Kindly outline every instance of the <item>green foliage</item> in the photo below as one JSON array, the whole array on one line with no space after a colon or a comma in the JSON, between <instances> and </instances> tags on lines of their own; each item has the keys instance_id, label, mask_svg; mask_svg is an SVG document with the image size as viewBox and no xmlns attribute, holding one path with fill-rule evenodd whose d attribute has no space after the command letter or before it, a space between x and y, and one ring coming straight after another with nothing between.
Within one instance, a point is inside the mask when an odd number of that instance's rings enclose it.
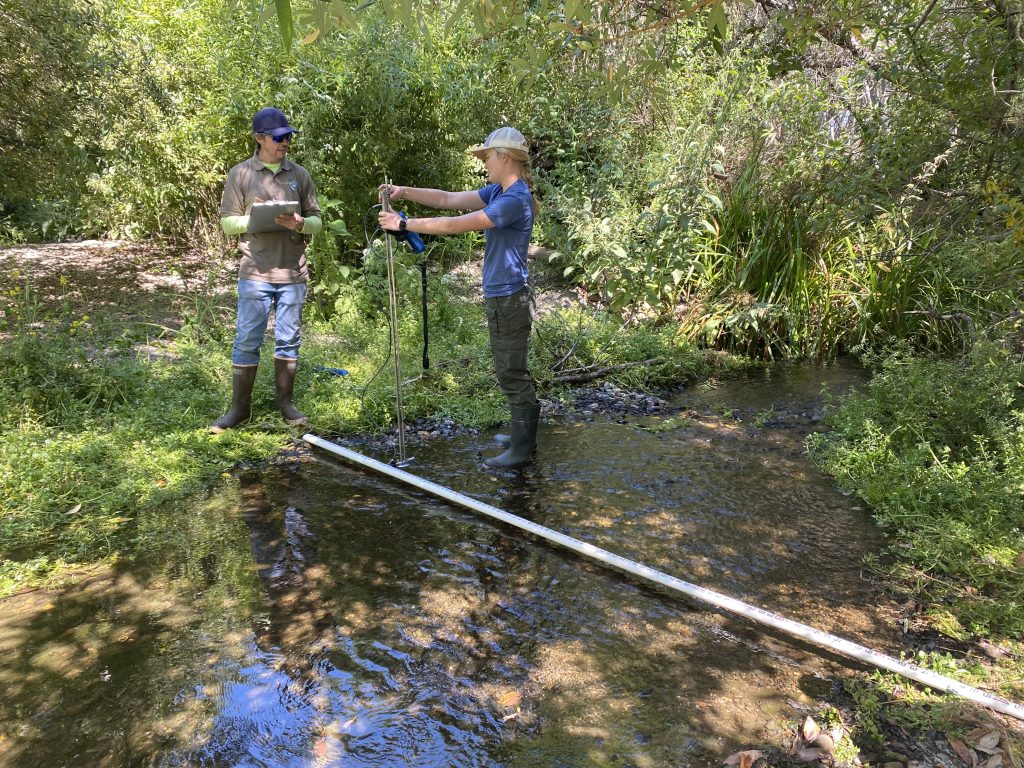
<instances>
[{"instance_id":1,"label":"green foliage","mask_svg":"<svg viewBox=\"0 0 1024 768\"><path fill-rule=\"evenodd\" d=\"M213 226L226 170L251 151L249 100L264 96L260 89L253 93L253 82L259 83L267 68L278 73L283 63L272 55L260 55L258 39L251 33L235 33L218 0L147 0L126 7L115 3L101 3L110 32L94 41L96 46L117 63L106 75L107 87L102 99L103 129L91 135L90 150L96 157L96 169L87 180L89 192L82 211L82 226L85 230L135 238L156 233L184 239Z\"/></svg>"},{"instance_id":2,"label":"green foliage","mask_svg":"<svg viewBox=\"0 0 1024 768\"><path fill-rule=\"evenodd\" d=\"M812 454L842 486L855 491L873 508L877 520L890 533L897 571L902 563L930 576L926 582L907 581L905 588L920 592L931 605L932 616L947 634L1019 636L1024 629L1024 576L1017 558L1024 549L1024 439L1024 414L1019 383L1024 373L1019 359L979 345L963 360L920 359L899 351L884 359L866 394L850 396L830 418L833 435L813 435L809 444Z\"/></svg>"},{"instance_id":3,"label":"green foliage","mask_svg":"<svg viewBox=\"0 0 1024 768\"><path fill-rule=\"evenodd\" d=\"M902 676L875 670L867 676L845 680L844 685L856 704L855 716L856 720L855 732L856 740L866 746L876 748L885 746L885 724L916 733L940 732L952 734L962 733L965 724L977 721L977 714L971 712L972 705L955 696L943 696L932 690L907 684ZM988 669L978 664L956 659L952 654L933 651L917 651L908 661L917 666L969 685L1000 683L998 679L994 680ZM1010 684L1002 686L1010 700L1019 695L1019 673L1009 664ZM1016 686L1011 676L1017 677Z\"/></svg>"},{"instance_id":4,"label":"green foliage","mask_svg":"<svg viewBox=\"0 0 1024 768\"><path fill-rule=\"evenodd\" d=\"M91 40L103 23L93 4L81 0L43 0L33 3L5 4L0 29L0 44L6 52L0 64L0 78L5 84L0 93L0 243L39 237L52 238L65 235L69 208L81 193L81 180L90 167L90 158L83 148L83 137L95 133L97 124L90 99L100 88L107 63L93 51Z\"/></svg>"},{"instance_id":5,"label":"green foliage","mask_svg":"<svg viewBox=\"0 0 1024 768\"><path fill-rule=\"evenodd\" d=\"M613 367L623 361L653 361L645 365L611 371L603 377L628 387L647 389L693 380L697 371L706 369L709 361L670 327L624 323L616 316L603 311L584 312L578 308L552 314L541 319L535 326L532 371L539 383L558 387L558 378L583 371Z\"/></svg>"},{"instance_id":6,"label":"green foliage","mask_svg":"<svg viewBox=\"0 0 1024 768\"><path fill-rule=\"evenodd\" d=\"M733 18L743 35L727 37L717 3L704 15L684 11L669 19L595 3L533 5L521 12L498 5L371 4L265 3L263 8L217 0L142 0L126 8L99 0L94 5L44 6L16 20L30 32L24 62L44 86L22 101L59 112L59 120L10 129L45 138L54 162L42 163L67 189L44 185L0 214L0 237L9 240L83 232L194 237L215 228L217 203L225 170L251 152L247 121L255 109L269 103L282 107L305 132L293 149L333 206L330 225L311 248L317 309L328 315L362 263L362 222L385 175L403 184L467 189L481 182L462 149L501 122L515 122L531 137L543 210L537 236L558 250L558 267L616 308L680 324L691 340L752 355L832 357L856 345L897 334L936 350L968 347L991 305L981 270L966 269L971 251L988 248L993 227L1014 228L1021 135L1012 128L1020 107L983 84L982 70L1011 91L1020 45L1008 35L1001 14L904 7L863 8L853 20L837 8ZM436 241L431 258L446 265L465 257L469 238L446 238ZM64 35L78 59L59 56L61 68L42 72L52 35ZM991 199L1007 212L1002 221L972 217L970 212ZM274 15L303 43L280 45ZM819 67L806 64L831 44L841 51ZM958 37L970 41L972 65L961 68ZM991 276L1013 279L1011 269Z\"/></svg>"},{"instance_id":7,"label":"green foliage","mask_svg":"<svg viewBox=\"0 0 1024 768\"><path fill-rule=\"evenodd\" d=\"M296 156L311 172L321 193L336 201L352 238L339 245L337 258L349 266L356 266L365 243L364 220L367 211L378 202L377 189L387 176L397 184L453 189L470 188L471 159L463 150L489 131L490 101L473 71L465 40L445 44L405 38L399 29L380 20L362 25L353 34L323 39L294 64L294 73L279 84L274 101L298 121L304 132ZM446 259L444 241L433 258ZM464 115L476 116L467 122Z\"/></svg>"}]
</instances>

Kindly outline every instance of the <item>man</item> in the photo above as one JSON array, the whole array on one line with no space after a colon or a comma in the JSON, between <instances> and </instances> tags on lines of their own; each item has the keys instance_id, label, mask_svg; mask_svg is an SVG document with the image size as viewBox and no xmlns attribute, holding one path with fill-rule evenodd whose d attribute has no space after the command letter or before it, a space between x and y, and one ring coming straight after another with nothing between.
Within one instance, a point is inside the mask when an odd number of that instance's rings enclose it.
<instances>
[{"instance_id":1,"label":"man","mask_svg":"<svg viewBox=\"0 0 1024 768\"><path fill-rule=\"evenodd\" d=\"M309 239L321 229L322 224L315 186L308 171L286 158L294 136L299 132L290 125L284 113L276 108L268 107L257 111L252 120L252 135L257 147L253 156L233 167L228 174L220 208L221 226L226 235L240 235L238 246L242 254L239 269L236 334L232 351L232 398L229 410L209 428L212 432L219 433L245 422L251 416L251 396L260 356L260 350L271 309L275 308L275 405L289 423L300 424L306 417L291 403L301 337L300 332L301 312L307 289L308 273L305 251ZM297 201L300 212L277 216L274 221L284 230L258 233L250 232L250 212L254 202Z\"/></svg>"}]
</instances>

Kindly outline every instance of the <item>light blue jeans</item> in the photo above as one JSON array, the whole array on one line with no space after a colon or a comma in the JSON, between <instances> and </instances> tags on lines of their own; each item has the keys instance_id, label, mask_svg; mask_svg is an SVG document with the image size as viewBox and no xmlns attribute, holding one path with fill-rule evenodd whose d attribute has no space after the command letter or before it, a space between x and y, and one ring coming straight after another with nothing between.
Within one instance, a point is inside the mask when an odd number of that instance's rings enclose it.
<instances>
[{"instance_id":1,"label":"light blue jeans","mask_svg":"<svg viewBox=\"0 0 1024 768\"><path fill-rule=\"evenodd\" d=\"M301 340L301 312L307 290L307 284L279 284L243 279L238 280L238 293L236 333L232 351L232 364L244 366L253 366L259 363L260 351L271 310L275 310L275 358L297 359Z\"/></svg>"}]
</instances>

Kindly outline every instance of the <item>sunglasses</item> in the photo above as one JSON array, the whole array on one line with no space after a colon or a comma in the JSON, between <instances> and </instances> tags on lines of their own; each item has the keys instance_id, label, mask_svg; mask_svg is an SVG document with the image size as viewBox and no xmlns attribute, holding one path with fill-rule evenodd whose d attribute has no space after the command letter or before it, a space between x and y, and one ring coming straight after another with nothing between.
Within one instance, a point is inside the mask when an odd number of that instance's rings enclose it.
<instances>
[{"instance_id":1,"label":"sunglasses","mask_svg":"<svg viewBox=\"0 0 1024 768\"><path fill-rule=\"evenodd\" d=\"M291 142L293 138L294 134L290 133L287 133L280 136L273 136L271 137L274 143Z\"/></svg>"}]
</instances>

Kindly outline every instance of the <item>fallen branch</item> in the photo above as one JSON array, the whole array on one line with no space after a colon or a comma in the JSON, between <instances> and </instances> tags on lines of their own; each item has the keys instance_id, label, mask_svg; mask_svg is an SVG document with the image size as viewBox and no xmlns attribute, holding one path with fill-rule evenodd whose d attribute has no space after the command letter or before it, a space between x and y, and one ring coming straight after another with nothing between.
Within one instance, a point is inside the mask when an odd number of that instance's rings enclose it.
<instances>
[{"instance_id":1,"label":"fallen branch","mask_svg":"<svg viewBox=\"0 0 1024 768\"><path fill-rule=\"evenodd\" d=\"M565 375L553 378L551 383L586 383L602 376L610 372L626 369L634 367L659 364L663 362L663 358L653 358L647 360L621 364L599 368L587 368L575 369L581 372L569 375Z\"/></svg>"}]
</instances>

